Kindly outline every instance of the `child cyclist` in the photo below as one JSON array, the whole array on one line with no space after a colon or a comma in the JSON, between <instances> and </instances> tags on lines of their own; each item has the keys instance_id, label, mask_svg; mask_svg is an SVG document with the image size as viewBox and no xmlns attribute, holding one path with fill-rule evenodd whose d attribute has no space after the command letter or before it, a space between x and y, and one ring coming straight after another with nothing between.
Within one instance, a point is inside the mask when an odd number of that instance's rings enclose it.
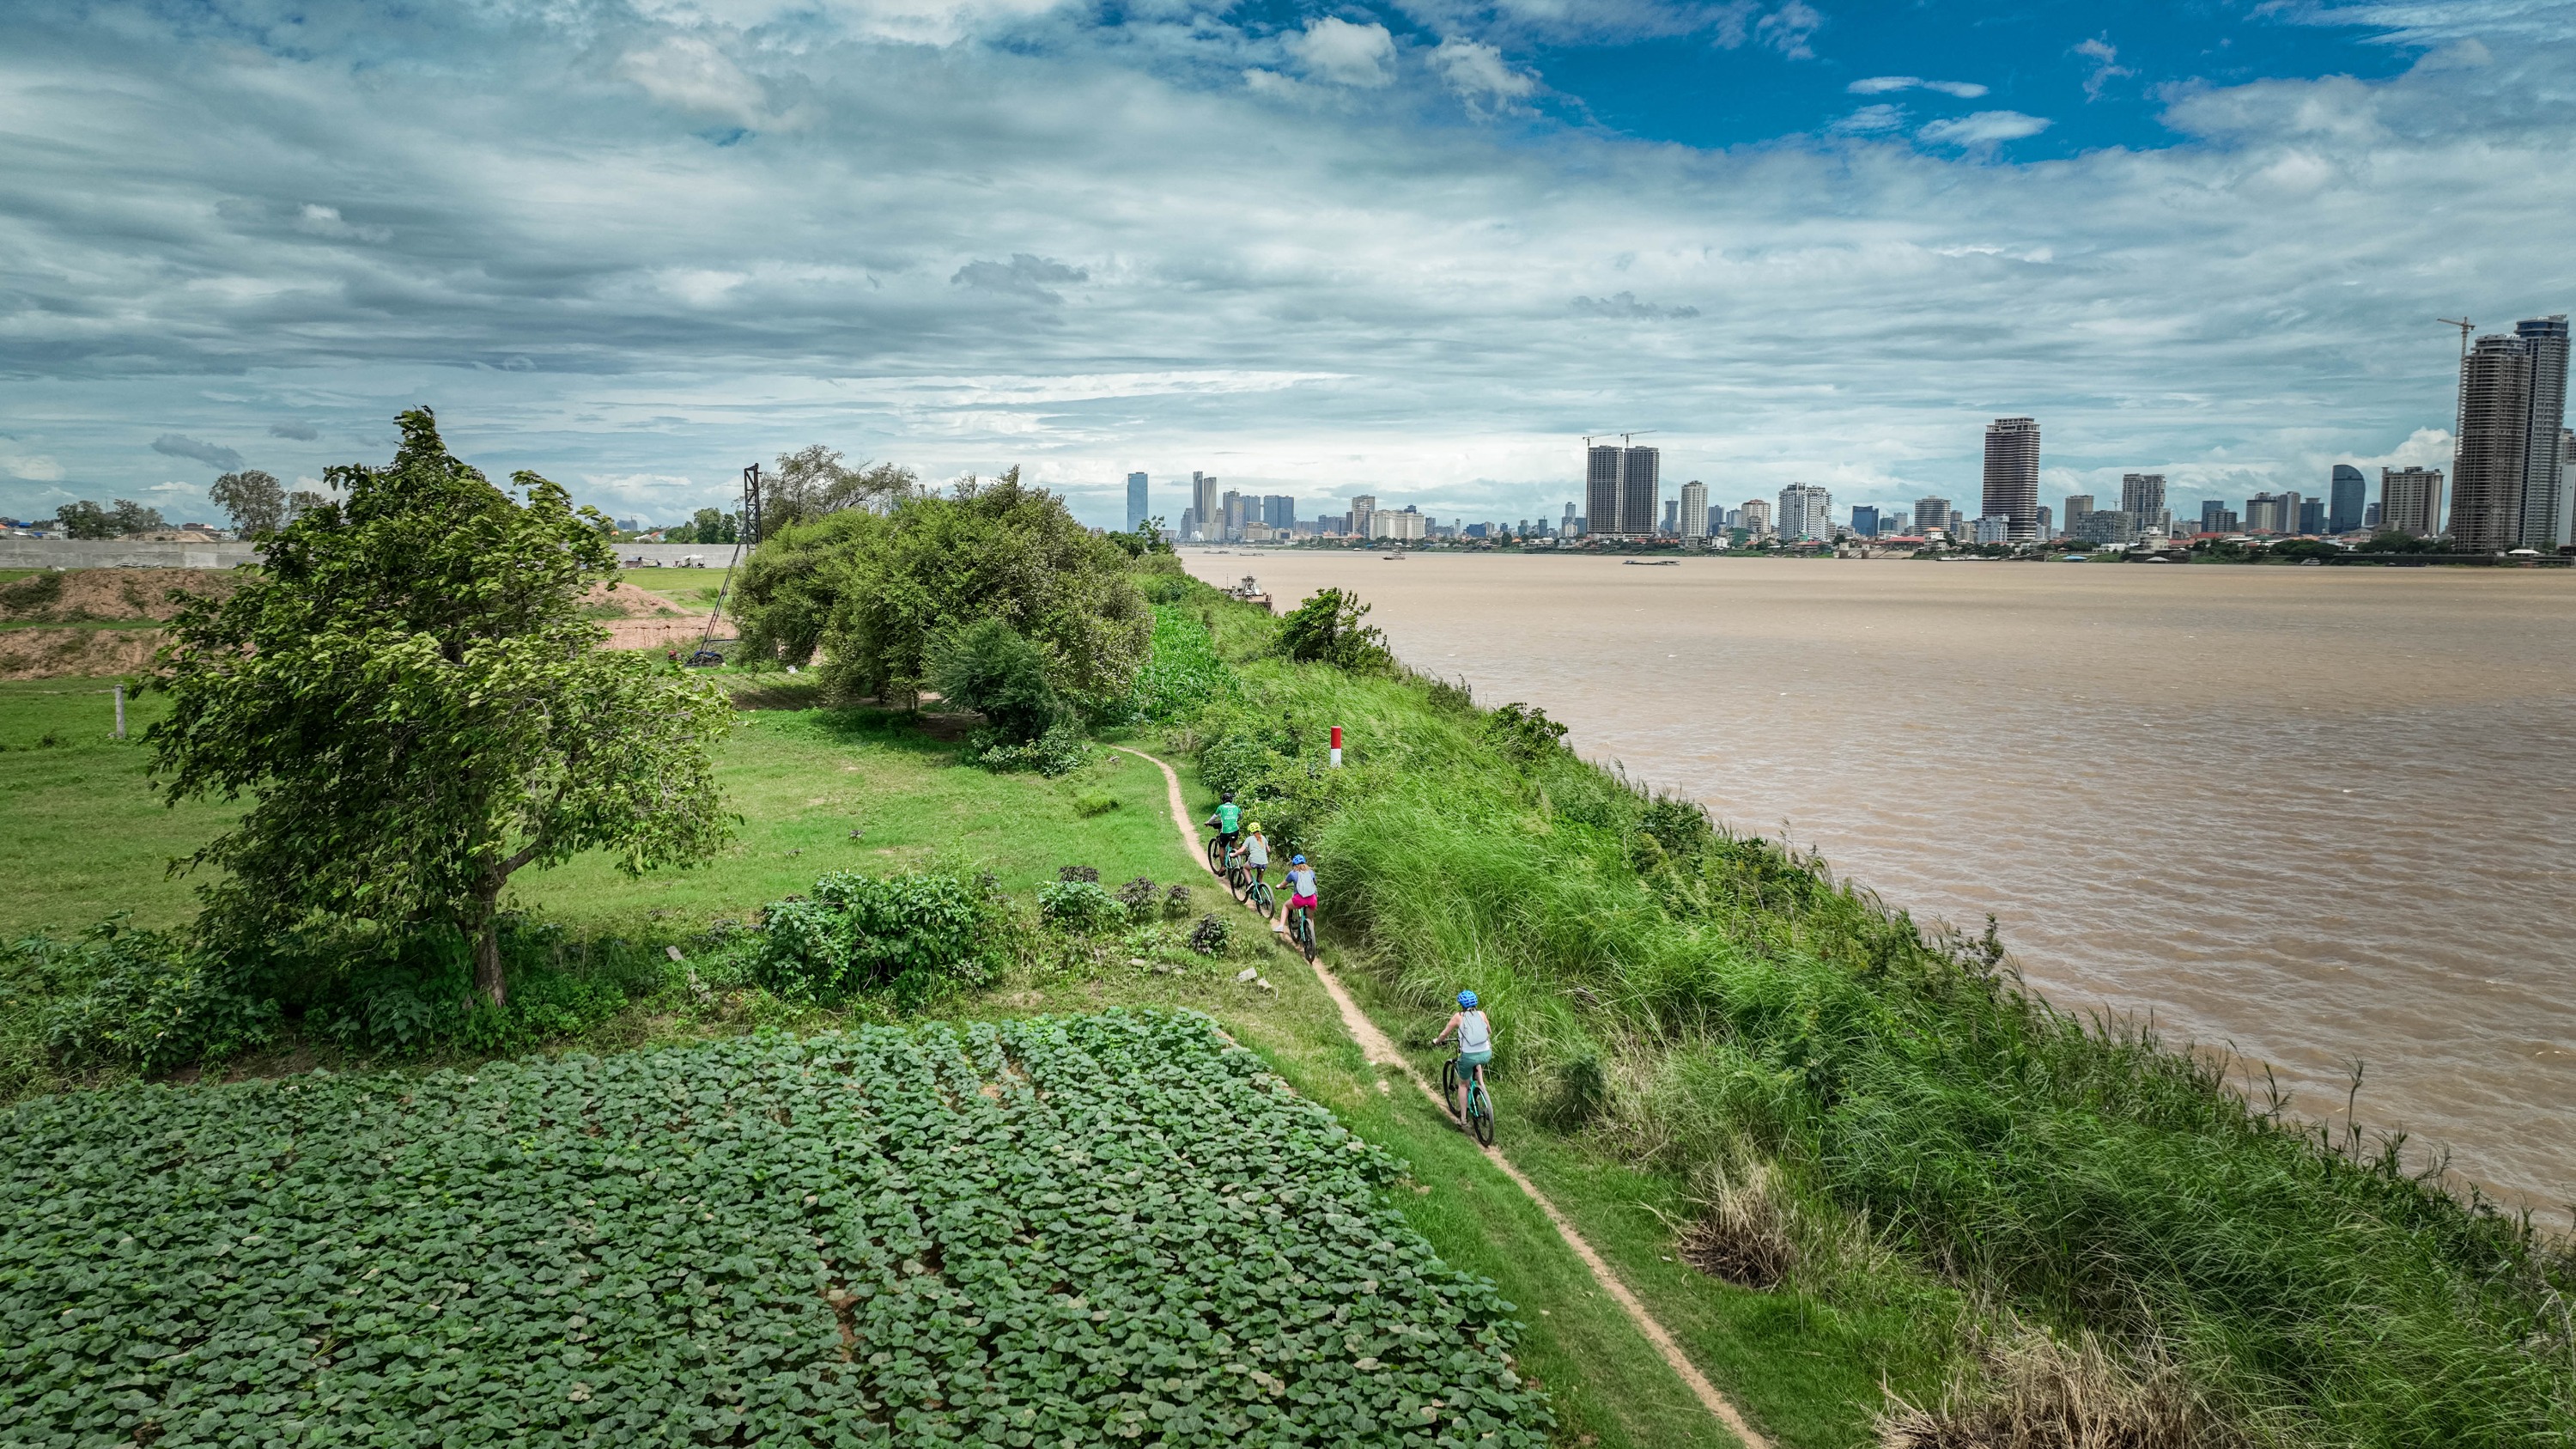
<instances>
[{"instance_id":1,"label":"child cyclist","mask_svg":"<svg viewBox=\"0 0 2576 1449\"><path fill-rule=\"evenodd\" d=\"M1254 883L1262 882L1270 860L1269 845L1259 822L1249 822L1243 834L1240 854L1242 863L1249 870Z\"/></svg>"},{"instance_id":2,"label":"child cyclist","mask_svg":"<svg viewBox=\"0 0 2576 1449\"><path fill-rule=\"evenodd\" d=\"M1462 1075L1472 1071L1475 1084L1490 1102L1490 1089L1485 1079L1485 1067L1492 1059L1492 1027L1485 1013L1478 1008L1478 998L1471 989L1457 994L1458 1008L1431 1043L1437 1047L1454 1032L1458 1040L1458 1061ZM1463 1119L1465 1115L1463 1100L1452 1108Z\"/></svg>"},{"instance_id":3,"label":"child cyclist","mask_svg":"<svg viewBox=\"0 0 2576 1449\"><path fill-rule=\"evenodd\" d=\"M1314 930L1316 921L1317 891L1315 872L1302 853L1292 855L1285 883L1287 888L1277 916L1273 923L1274 932L1285 933L1287 916L1290 911L1300 909L1306 910L1309 930Z\"/></svg>"}]
</instances>

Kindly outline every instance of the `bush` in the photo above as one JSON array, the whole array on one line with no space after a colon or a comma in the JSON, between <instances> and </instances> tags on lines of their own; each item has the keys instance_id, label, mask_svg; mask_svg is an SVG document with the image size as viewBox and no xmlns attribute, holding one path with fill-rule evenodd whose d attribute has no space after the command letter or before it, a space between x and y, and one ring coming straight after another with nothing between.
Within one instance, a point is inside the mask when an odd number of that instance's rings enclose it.
<instances>
[{"instance_id":1,"label":"bush","mask_svg":"<svg viewBox=\"0 0 2576 1449\"><path fill-rule=\"evenodd\" d=\"M1118 808L1120 803L1115 797L1101 790L1085 790L1077 793L1073 798L1072 803L1078 816L1085 818L1095 817Z\"/></svg>"},{"instance_id":2,"label":"bush","mask_svg":"<svg viewBox=\"0 0 2576 1449\"><path fill-rule=\"evenodd\" d=\"M1130 704L1133 717L1161 724L1187 718L1214 702L1243 699L1243 687L1233 672L1216 654L1208 627L1191 611L1165 603L1157 603L1149 660L1138 673Z\"/></svg>"},{"instance_id":3,"label":"bush","mask_svg":"<svg viewBox=\"0 0 2576 1449\"><path fill-rule=\"evenodd\" d=\"M246 987L222 960L175 935L129 929L122 914L88 930L77 942L59 942L37 933L6 949L9 992L65 993L44 1012L40 1032L47 1050L66 1066L116 1066L145 1074L232 1056L274 1040L281 1013L277 1002Z\"/></svg>"},{"instance_id":4,"label":"bush","mask_svg":"<svg viewBox=\"0 0 2576 1449\"><path fill-rule=\"evenodd\" d=\"M1187 943L1190 949L1202 955L1213 957L1223 955L1231 941L1228 923L1219 916L1209 915L1202 918L1189 936Z\"/></svg>"},{"instance_id":5,"label":"bush","mask_svg":"<svg viewBox=\"0 0 2576 1449\"><path fill-rule=\"evenodd\" d=\"M1371 607L1338 589L1324 589L1309 597L1284 619L1278 636L1278 650L1291 661L1321 663L1352 673L1382 673L1393 664L1381 630L1361 622Z\"/></svg>"},{"instance_id":6,"label":"bush","mask_svg":"<svg viewBox=\"0 0 2576 1449\"><path fill-rule=\"evenodd\" d=\"M1039 893L1040 918L1046 923L1073 934L1092 935L1116 929L1127 921L1127 911L1117 896L1092 880L1062 880L1041 886Z\"/></svg>"},{"instance_id":7,"label":"bush","mask_svg":"<svg viewBox=\"0 0 2576 1449\"><path fill-rule=\"evenodd\" d=\"M1028 771L1052 778L1072 772L1090 759L1090 745L1080 729L1068 722L1056 725L1035 741L1017 745L1004 742L995 730L978 730L969 735L960 759L995 772Z\"/></svg>"},{"instance_id":8,"label":"bush","mask_svg":"<svg viewBox=\"0 0 2576 1449\"><path fill-rule=\"evenodd\" d=\"M841 871L818 879L811 900L791 898L766 907L754 979L787 1001L831 1004L863 991L891 985L906 1000L925 1000L953 987L990 985L1007 963L1011 932L1008 908L988 877L971 877L961 872L905 873L883 877Z\"/></svg>"},{"instance_id":9,"label":"bush","mask_svg":"<svg viewBox=\"0 0 2576 1449\"><path fill-rule=\"evenodd\" d=\"M1174 883L1165 894L1163 912L1166 918L1173 920L1185 919L1192 908L1192 890L1186 883Z\"/></svg>"},{"instance_id":10,"label":"bush","mask_svg":"<svg viewBox=\"0 0 2576 1449\"><path fill-rule=\"evenodd\" d=\"M1097 867L1082 865L1067 865L1059 868L1058 880L1066 882L1087 882L1098 884L1100 877Z\"/></svg>"},{"instance_id":11,"label":"bush","mask_svg":"<svg viewBox=\"0 0 2576 1449\"><path fill-rule=\"evenodd\" d=\"M1567 726L1549 719L1542 709L1517 702L1505 704L1486 717L1484 735L1504 757L1526 766L1536 764L1559 751Z\"/></svg>"},{"instance_id":12,"label":"bush","mask_svg":"<svg viewBox=\"0 0 2576 1449\"><path fill-rule=\"evenodd\" d=\"M1158 912L1157 886L1150 878L1141 875L1120 886L1116 893L1118 899L1133 920L1141 924L1153 920Z\"/></svg>"},{"instance_id":13,"label":"bush","mask_svg":"<svg viewBox=\"0 0 2576 1449\"><path fill-rule=\"evenodd\" d=\"M968 625L945 641L933 663L932 680L947 704L983 714L996 744L1017 746L1035 742L1064 721L1069 712L1050 681L1046 653L999 618L983 618Z\"/></svg>"}]
</instances>

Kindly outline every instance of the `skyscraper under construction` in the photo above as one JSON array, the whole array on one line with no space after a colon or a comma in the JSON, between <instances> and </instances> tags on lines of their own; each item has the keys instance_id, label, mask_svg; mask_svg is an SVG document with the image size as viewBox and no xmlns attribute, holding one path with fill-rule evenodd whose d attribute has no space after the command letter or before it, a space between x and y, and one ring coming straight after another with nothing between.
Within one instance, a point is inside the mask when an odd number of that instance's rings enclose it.
<instances>
[{"instance_id":1,"label":"skyscraper under construction","mask_svg":"<svg viewBox=\"0 0 2576 1449\"><path fill-rule=\"evenodd\" d=\"M1987 518L2003 517L2009 520L2009 536L2014 543L2038 539L2038 489L2040 430L2035 420L2027 417L1997 418L1986 431L1982 510Z\"/></svg>"},{"instance_id":2,"label":"skyscraper under construction","mask_svg":"<svg viewBox=\"0 0 2576 1449\"><path fill-rule=\"evenodd\" d=\"M1648 538L1656 534L1660 505L1659 450L1653 447L1594 445L1587 449L1586 509L1590 534L1618 538Z\"/></svg>"},{"instance_id":3,"label":"skyscraper under construction","mask_svg":"<svg viewBox=\"0 0 2576 1449\"><path fill-rule=\"evenodd\" d=\"M2518 544L2547 553L2554 551L2566 530L2568 500L2563 497L2561 442L2564 423L2570 332L2566 315L2519 321L2515 329L2531 361Z\"/></svg>"},{"instance_id":4,"label":"skyscraper under construction","mask_svg":"<svg viewBox=\"0 0 2576 1449\"><path fill-rule=\"evenodd\" d=\"M2448 532L2455 545L2483 552L2502 552L2520 543L2532 380L2531 349L2520 336L2492 335L2478 338L2463 360L2460 386L2459 427Z\"/></svg>"}]
</instances>

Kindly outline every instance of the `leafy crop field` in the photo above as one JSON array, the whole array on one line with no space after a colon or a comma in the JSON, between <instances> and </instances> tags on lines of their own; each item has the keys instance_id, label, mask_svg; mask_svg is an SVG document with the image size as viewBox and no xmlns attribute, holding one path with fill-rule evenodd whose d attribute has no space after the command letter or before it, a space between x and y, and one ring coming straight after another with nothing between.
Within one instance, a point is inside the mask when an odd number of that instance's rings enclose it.
<instances>
[{"instance_id":1,"label":"leafy crop field","mask_svg":"<svg viewBox=\"0 0 2576 1449\"><path fill-rule=\"evenodd\" d=\"M0 1443L52 1445L555 1443L1544 1444L1549 1410L1509 1366L1517 1325L1489 1285L1449 1270L1378 1195L1399 1169L1191 1012L1109 1014L733 1041L605 1058L534 1060L424 1078L316 1076L212 1088L136 1087L20 1103L0 1148Z\"/></svg>"}]
</instances>

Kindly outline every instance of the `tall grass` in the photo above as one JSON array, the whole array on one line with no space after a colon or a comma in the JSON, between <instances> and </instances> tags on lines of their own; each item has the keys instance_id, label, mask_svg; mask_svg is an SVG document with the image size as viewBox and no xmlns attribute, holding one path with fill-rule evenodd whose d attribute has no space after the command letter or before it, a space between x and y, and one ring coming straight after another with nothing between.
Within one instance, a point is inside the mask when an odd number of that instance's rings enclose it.
<instances>
[{"instance_id":1,"label":"tall grass","mask_svg":"<svg viewBox=\"0 0 2576 1449\"><path fill-rule=\"evenodd\" d=\"M1451 688L1246 660L1247 704L1211 708L1197 726L1208 781L1291 819L1324 874L1329 916L1391 985L1424 1007L1470 985L1494 1008L1508 1080L1553 1084L1558 1115L1640 1157L1683 1172L1749 1149L1883 1233L1906 1257L2047 1324L2105 1334L2172 1360L2247 1438L2312 1444L2562 1446L2576 1441L2576 1276L2561 1244L2401 1166L2395 1146L2333 1140L2229 1091L2221 1067L2118 1022L2075 1020L2022 990L1993 943L1925 929L1805 856L1713 828L1695 806L1655 796L1562 750L1506 752ZM1346 725L1356 765L1326 793L1282 717Z\"/></svg>"}]
</instances>

